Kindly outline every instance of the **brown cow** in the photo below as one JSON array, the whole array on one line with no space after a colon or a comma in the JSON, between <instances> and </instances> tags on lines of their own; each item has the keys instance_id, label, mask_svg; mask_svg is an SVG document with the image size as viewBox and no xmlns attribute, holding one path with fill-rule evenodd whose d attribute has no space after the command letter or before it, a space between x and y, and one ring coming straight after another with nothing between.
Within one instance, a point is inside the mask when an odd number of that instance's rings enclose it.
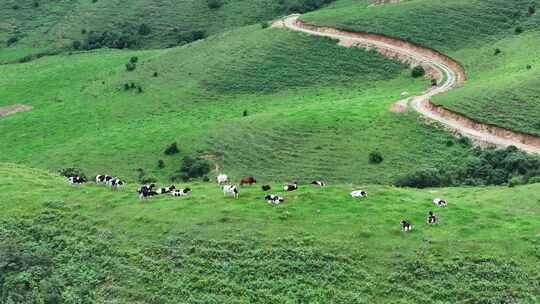
<instances>
[{"instance_id":1,"label":"brown cow","mask_svg":"<svg viewBox=\"0 0 540 304\"><path fill-rule=\"evenodd\" d=\"M253 178L255 177L248 176L243 178L242 178L240 182L241 187L242 186L247 185L251 185L256 183L257 181Z\"/></svg>"}]
</instances>

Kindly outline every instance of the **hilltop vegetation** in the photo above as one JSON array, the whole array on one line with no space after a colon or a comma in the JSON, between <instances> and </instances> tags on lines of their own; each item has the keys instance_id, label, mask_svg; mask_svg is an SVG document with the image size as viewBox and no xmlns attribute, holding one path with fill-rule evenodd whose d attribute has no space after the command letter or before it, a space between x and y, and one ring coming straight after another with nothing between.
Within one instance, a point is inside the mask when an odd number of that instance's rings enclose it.
<instances>
[{"instance_id":1,"label":"hilltop vegetation","mask_svg":"<svg viewBox=\"0 0 540 304\"><path fill-rule=\"evenodd\" d=\"M140 203L132 186L116 192L97 185L69 186L64 179L44 171L0 163L0 199L4 204L0 219L0 267L3 277L0 299L6 303L17 303L43 300L47 303L76 301L101 303L113 299L118 303L146 302L161 303L188 302L266 303L292 301L352 303L401 303L405 301L417 303L471 301L535 303L540 295L539 258L540 244L534 230L539 224L539 184L512 188L455 188L432 190L405 190L382 186L365 186L370 196L365 200L352 200L346 196L352 185L331 185L325 189L302 186L298 192L288 194L285 205L273 207L264 202L258 188L241 189L241 199L224 198L216 184L192 183L193 197L177 199L167 196ZM434 195L447 198L450 204L446 209L433 210L442 218L439 226L424 225L426 212L434 208L431 202ZM411 234L400 233L399 221L402 217L410 220L415 227ZM31 192L21 193L16 190L32 188Z\"/></svg>"},{"instance_id":2,"label":"hilltop vegetation","mask_svg":"<svg viewBox=\"0 0 540 304\"><path fill-rule=\"evenodd\" d=\"M124 49L157 48L169 47L188 43L230 29L269 20L276 17L294 12L303 12L316 9L331 1L327 0L195 0L180 1L166 0L133 0L128 2L117 0L79 0L65 1L43 0L5 0L0 5L0 62L9 62L19 60L29 60L37 56L73 50L94 49L103 47Z\"/></svg>"},{"instance_id":3,"label":"hilltop vegetation","mask_svg":"<svg viewBox=\"0 0 540 304\"><path fill-rule=\"evenodd\" d=\"M468 78L467 82L461 87L445 94L434 98L434 102L481 122L493 124L540 136L540 125L537 118L540 114L539 90L538 79L540 79L540 46L537 42L540 36L540 18L536 10L540 2L531 0L506 1L502 0L472 1L458 0L440 1L420 0L406 1L399 4L370 7L356 1L342 0L337 2L329 8L305 15L301 19L314 24L342 28L354 31L365 31L384 34L436 49L456 59L464 65Z\"/></svg>"}]
</instances>

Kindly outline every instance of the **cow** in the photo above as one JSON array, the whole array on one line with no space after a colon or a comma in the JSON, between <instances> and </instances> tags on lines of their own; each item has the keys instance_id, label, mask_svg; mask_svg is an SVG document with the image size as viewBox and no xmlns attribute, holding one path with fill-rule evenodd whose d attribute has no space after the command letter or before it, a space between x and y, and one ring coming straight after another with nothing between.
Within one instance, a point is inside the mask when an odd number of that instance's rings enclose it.
<instances>
[{"instance_id":1,"label":"cow","mask_svg":"<svg viewBox=\"0 0 540 304\"><path fill-rule=\"evenodd\" d=\"M225 185L223 188L223 192L225 197L228 194L232 194L237 200L239 197L239 193L238 188L234 185Z\"/></svg>"},{"instance_id":2,"label":"cow","mask_svg":"<svg viewBox=\"0 0 540 304\"><path fill-rule=\"evenodd\" d=\"M263 185L261 188L263 192L265 192L271 190L271 186L269 185Z\"/></svg>"},{"instance_id":3,"label":"cow","mask_svg":"<svg viewBox=\"0 0 540 304\"><path fill-rule=\"evenodd\" d=\"M124 182L117 178L112 178L114 179L110 180L109 185L110 183L111 188L116 189L117 189L123 186L124 184Z\"/></svg>"},{"instance_id":4,"label":"cow","mask_svg":"<svg viewBox=\"0 0 540 304\"><path fill-rule=\"evenodd\" d=\"M322 181L314 181L312 182L311 183L311 184L319 187L324 187L327 185Z\"/></svg>"},{"instance_id":5,"label":"cow","mask_svg":"<svg viewBox=\"0 0 540 304\"><path fill-rule=\"evenodd\" d=\"M433 201L434 204L440 207L446 207L448 203L446 202L448 201L439 198L435 198Z\"/></svg>"},{"instance_id":6,"label":"cow","mask_svg":"<svg viewBox=\"0 0 540 304\"><path fill-rule=\"evenodd\" d=\"M157 186L153 183L149 185L144 185L137 189L137 193L139 193L139 194L145 190L149 191L150 190L154 190L152 189L156 187Z\"/></svg>"},{"instance_id":7,"label":"cow","mask_svg":"<svg viewBox=\"0 0 540 304\"><path fill-rule=\"evenodd\" d=\"M219 185L223 185L228 183L229 181L228 176L224 174L219 174L217 177L217 182Z\"/></svg>"},{"instance_id":8,"label":"cow","mask_svg":"<svg viewBox=\"0 0 540 304\"><path fill-rule=\"evenodd\" d=\"M95 182L98 183L104 183L108 184L113 178L112 176L108 175L97 175L95 179Z\"/></svg>"},{"instance_id":9,"label":"cow","mask_svg":"<svg viewBox=\"0 0 540 304\"><path fill-rule=\"evenodd\" d=\"M412 224L411 224L405 220L401 220L403 221L400 221L401 227L402 225L402 230L405 232L410 232L412 229Z\"/></svg>"},{"instance_id":10,"label":"cow","mask_svg":"<svg viewBox=\"0 0 540 304\"><path fill-rule=\"evenodd\" d=\"M139 193L139 197L141 200L154 196L158 195L159 194L155 191L151 190L147 188L143 188L141 192Z\"/></svg>"},{"instance_id":11,"label":"cow","mask_svg":"<svg viewBox=\"0 0 540 304\"><path fill-rule=\"evenodd\" d=\"M184 188L186 189L176 189L171 191L171 195L175 197L186 196L188 196L193 191L189 188Z\"/></svg>"},{"instance_id":12,"label":"cow","mask_svg":"<svg viewBox=\"0 0 540 304\"><path fill-rule=\"evenodd\" d=\"M256 183L257 181L252 176L248 176L243 178L242 178L240 182L240 186L248 185L250 186Z\"/></svg>"},{"instance_id":13,"label":"cow","mask_svg":"<svg viewBox=\"0 0 540 304\"><path fill-rule=\"evenodd\" d=\"M168 187L162 187L157 189L156 192L159 194L164 194L169 193L177 188L173 185L172 185Z\"/></svg>"},{"instance_id":14,"label":"cow","mask_svg":"<svg viewBox=\"0 0 540 304\"><path fill-rule=\"evenodd\" d=\"M427 219L427 224L431 225L432 224L436 224L438 221L438 217L431 211L429 211Z\"/></svg>"},{"instance_id":15,"label":"cow","mask_svg":"<svg viewBox=\"0 0 540 304\"><path fill-rule=\"evenodd\" d=\"M279 204L283 203L285 199L282 197L275 195L269 194L271 195L266 195L265 198L266 202L270 204Z\"/></svg>"},{"instance_id":16,"label":"cow","mask_svg":"<svg viewBox=\"0 0 540 304\"><path fill-rule=\"evenodd\" d=\"M353 198L367 198L368 194L366 191L360 190L355 190L350 193L350 196Z\"/></svg>"},{"instance_id":17,"label":"cow","mask_svg":"<svg viewBox=\"0 0 540 304\"><path fill-rule=\"evenodd\" d=\"M72 176L68 178L68 182L71 184L82 184L86 182L87 181L83 178L79 176Z\"/></svg>"},{"instance_id":18,"label":"cow","mask_svg":"<svg viewBox=\"0 0 540 304\"><path fill-rule=\"evenodd\" d=\"M285 185L283 188L283 190L287 192L294 191L298 189L298 184L297 182L293 182L295 183Z\"/></svg>"}]
</instances>

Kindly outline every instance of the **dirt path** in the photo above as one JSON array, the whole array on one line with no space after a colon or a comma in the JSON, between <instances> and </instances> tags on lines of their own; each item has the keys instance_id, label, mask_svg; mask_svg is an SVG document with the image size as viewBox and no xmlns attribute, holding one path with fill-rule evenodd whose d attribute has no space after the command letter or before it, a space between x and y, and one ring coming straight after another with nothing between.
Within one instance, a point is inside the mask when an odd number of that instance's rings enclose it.
<instances>
[{"instance_id":1,"label":"dirt path","mask_svg":"<svg viewBox=\"0 0 540 304\"><path fill-rule=\"evenodd\" d=\"M438 86L426 91L420 96L416 96L397 102L401 104L408 104L415 110L427 118L441 123L455 132L470 138L477 143L502 147L515 146L524 151L532 153L540 153L540 138L529 134L517 132L491 125L478 123L460 114L455 113L435 105L431 101L431 97L450 90L464 82L466 78L465 71L461 65L449 57L436 51L386 36L367 33L357 33L343 31L332 28L318 27L306 24L298 20L299 15L295 14L274 23L273 27L283 27L313 35L328 37L339 40L339 45L347 47L357 47L367 49L376 49L385 56L410 64L421 65L432 75L438 79Z\"/></svg>"},{"instance_id":2,"label":"dirt path","mask_svg":"<svg viewBox=\"0 0 540 304\"><path fill-rule=\"evenodd\" d=\"M20 104L16 104L16 105L1 107L0 108L0 118L6 116L20 112L28 111L32 109L32 107L30 106Z\"/></svg>"}]
</instances>

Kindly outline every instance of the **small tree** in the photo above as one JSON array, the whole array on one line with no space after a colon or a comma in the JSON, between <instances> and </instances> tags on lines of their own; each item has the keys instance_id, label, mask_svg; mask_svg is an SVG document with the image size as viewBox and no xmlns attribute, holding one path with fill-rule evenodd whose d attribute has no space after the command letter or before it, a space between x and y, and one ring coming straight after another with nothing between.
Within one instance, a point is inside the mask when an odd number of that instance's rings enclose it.
<instances>
[{"instance_id":1,"label":"small tree","mask_svg":"<svg viewBox=\"0 0 540 304\"><path fill-rule=\"evenodd\" d=\"M154 72L153 75L153 77L158 77L158 72Z\"/></svg>"},{"instance_id":2,"label":"small tree","mask_svg":"<svg viewBox=\"0 0 540 304\"><path fill-rule=\"evenodd\" d=\"M158 160L158 168L161 169L165 168L165 162L162 160Z\"/></svg>"},{"instance_id":3,"label":"small tree","mask_svg":"<svg viewBox=\"0 0 540 304\"><path fill-rule=\"evenodd\" d=\"M10 37L7 41L7 45L8 47L15 43L19 40L18 37L13 36L15 37Z\"/></svg>"},{"instance_id":4,"label":"small tree","mask_svg":"<svg viewBox=\"0 0 540 304\"><path fill-rule=\"evenodd\" d=\"M249 111L245 110L243 112L243 117L244 117L248 116L248 112Z\"/></svg>"},{"instance_id":5,"label":"small tree","mask_svg":"<svg viewBox=\"0 0 540 304\"><path fill-rule=\"evenodd\" d=\"M216 9L220 8L223 4L223 1L221 0L207 0L207 4L210 9Z\"/></svg>"},{"instance_id":6,"label":"small tree","mask_svg":"<svg viewBox=\"0 0 540 304\"><path fill-rule=\"evenodd\" d=\"M523 28L518 26L517 28L516 26L515 33L517 35L518 35L522 33L523 33L524 29L523 31Z\"/></svg>"},{"instance_id":7,"label":"small tree","mask_svg":"<svg viewBox=\"0 0 540 304\"><path fill-rule=\"evenodd\" d=\"M369 163L374 164L379 164L384 161L383 160L382 154L378 151L374 151L369 154Z\"/></svg>"},{"instance_id":8,"label":"small tree","mask_svg":"<svg viewBox=\"0 0 540 304\"><path fill-rule=\"evenodd\" d=\"M494 51L494 55L499 55L502 51L498 48L497 47Z\"/></svg>"},{"instance_id":9,"label":"small tree","mask_svg":"<svg viewBox=\"0 0 540 304\"><path fill-rule=\"evenodd\" d=\"M78 50L81 48L82 44L79 40L74 40L76 41L73 41L72 45L73 49Z\"/></svg>"},{"instance_id":10,"label":"small tree","mask_svg":"<svg viewBox=\"0 0 540 304\"><path fill-rule=\"evenodd\" d=\"M137 91L139 94L143 93L143 88L140 86L138 86Z\"/></svg>"},{"instance_id":11,"label":"small tree","mask_svg":"<svg viewBox=\"0 0 540 304\"><path fill-rule=\"evenodd\" d=\"M176 142L174 142L169 147L165 148L167 149L163 152L167 155L172 155L176 154L180 152Z\"/></svg>"},{"instance_id":12,"label":"small tree","mask_svg":"<svg viewBox=\"0 0 540 304\"><path fill-rule=\"evenodd\" d=\"M419 66L415 66L412 70L411 75L413 78L417 78L422 77L426 74L425 70L422 66L418 65Z\"/></svg>"},{"instance_id":13,"label":"small tree","mask_svg":"<svg viewBox=\"0 0 540 304\"><path fill-rule=\"evenodd\" d=\"M134 56L130 58L130 62L133 63L137 63L138 61L138 57L136 56Z\"/></svg>"}]
</instances>

